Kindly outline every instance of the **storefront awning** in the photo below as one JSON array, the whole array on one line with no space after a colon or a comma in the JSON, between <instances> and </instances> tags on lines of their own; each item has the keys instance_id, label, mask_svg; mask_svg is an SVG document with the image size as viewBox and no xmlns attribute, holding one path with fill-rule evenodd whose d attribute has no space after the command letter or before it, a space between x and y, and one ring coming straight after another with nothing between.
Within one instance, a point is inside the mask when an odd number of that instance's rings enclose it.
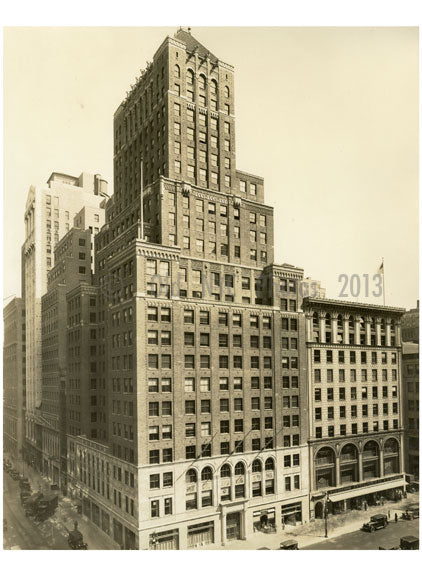
<instances>
[{"instance_id":1,"label":"storefront awning","mask_svg":"<svg viewBox=\"0 0 422 576\"><path fill-rule=\"evenodd\" d=\"M406 483L403 477L396 480L384 483L381 483L370 486L357 488L347 491L343 491L336 494L332 494L328 493L329 498L332 502L336 502L365 495L370 493L379 492L386 490L403 487Z\"/></svg>"}]
</instances>

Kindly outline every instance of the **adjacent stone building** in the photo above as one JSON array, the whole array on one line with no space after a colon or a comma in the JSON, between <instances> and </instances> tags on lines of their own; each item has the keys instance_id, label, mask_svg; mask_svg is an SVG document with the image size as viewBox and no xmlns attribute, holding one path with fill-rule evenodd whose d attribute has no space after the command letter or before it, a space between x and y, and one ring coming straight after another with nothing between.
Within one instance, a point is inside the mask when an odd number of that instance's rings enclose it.
<instances>
[{"instance_id":1,"label":"adjacent stone building","mask_svg":"<svg viewBox=\"0 0 422 576\"><path fill-rule=\"evenodd\" d=\"M38 418L42 425L42 472L65 490L66 483L67 455L67 421L72 430L73 421L76 420L79 434L88 432L91 420L90 414L81 413L89 404L90 399L88 393L90 389L89 364L80 363L80 357L89 358L91 353L95 360L96 351L91 348L97 343L91 345L82 337L77 347L73 347L73 338L88 330L90 317L85 319L83 314L72 315L70 327L81 326L76 330L71 330L68 335L67 310L68 301L67 295L75 289L89 294L89 305L94 300L93 308L96 312L96 289L92 287L94 247L94 237L104 222L104 197L97 207L86 206L74 218L73 226L55 246L54 255L54 265L48 273L47 291L41 300L42 338L42 400ZM75 371L76 377L70 377Z\"/></svg>"},{"instance_id":2,"label":"adjacent stone building","mask_svg":"<svg viewBox=\"0 0 422 576\"><path fill-rule=\"evenodd\" d=\"M19 460L23 457L23 422L25 391L25 309L23 299L14 297L3 310L4 331L3 352L3 450Z\"/></svg>"},{"instance_id":3,"label":"adjacent stone building","mask_svg":"<svg viewBox=\"0 0 422 576\"><path fill-rule=\"evenodd\" d=\"M394 490L405 488L404 465L404 427L402 411L403 394L401 382L401 320L403 309L345 302L333 300L305 298L302 306L306 317L306 342L308 361L309 466L310 472L310 518L323 517L327 498L329 502L329 509L334 513L361 506L364 500L374 501L383 496L392 495Z\"/></svg>"},{"instance_id":4,"label":"adjacent stone building","mask_svg":"<svg viewBox=\"0 0 422 576\"><path fill-rule=\"evenodd\" d=\"M402 370L403 386L403 403L405 438L405 471L415 479L419 479L419 344L415 342L403 342Z\"/></svg>"},{"instance_id":5,"label":"adjacent stone building","mask_svg":"<svg viewBox=\"0 0 422 576\"><path fill-rule=\"evenodd\" d=\"M53 265L54 248L59 241L69 230L74 217L84 206L98 208L106 195L107 184L100 176L83 173L78 177L53 172L45 187L30 186L25 211L25 240L22 250L22 291L26 313L26 395L25 418L25 452L27 460L35 463L38 469L42 469L42 420L41 416L42 388L42 368L41 299L47 290L47 276ZM100 223L93 228L99 230Z\"/></svg>"}]
</instances>

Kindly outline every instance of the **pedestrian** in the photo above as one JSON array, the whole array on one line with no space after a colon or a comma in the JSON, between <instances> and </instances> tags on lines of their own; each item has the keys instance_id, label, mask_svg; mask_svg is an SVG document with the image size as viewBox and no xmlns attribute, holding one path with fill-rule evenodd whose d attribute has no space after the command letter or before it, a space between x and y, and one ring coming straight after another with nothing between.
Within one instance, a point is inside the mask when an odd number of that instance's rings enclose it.
<instances>
[{"instance_id":1,"label":"pedestrian","mask_svg":"<svg viewBox=\"0 0 422 576\"><path fill-rule=\"evenodd\" d=\"M367 503L368 502L364 501L364 510L367 511Z\"/></svg>"},{"instance_id":2,"label":"pedestrian","mask_svg":"<svg viewBox=\"0 0 422 576\"><path fill-rule=\"evenodd\" d=\"M399 522L398 521L398 515L399 514L395 513L395 523Z\"/></svg>"},{"instance_id":3,"label":"pedestrian","mask_svg":"<svg viewBox=\"0 0 422 576\"><path fill-rule=\"evenodd\" d=\"M390 510L388 510L388 518L390 521Z\"/></svg>"}]
</instances>

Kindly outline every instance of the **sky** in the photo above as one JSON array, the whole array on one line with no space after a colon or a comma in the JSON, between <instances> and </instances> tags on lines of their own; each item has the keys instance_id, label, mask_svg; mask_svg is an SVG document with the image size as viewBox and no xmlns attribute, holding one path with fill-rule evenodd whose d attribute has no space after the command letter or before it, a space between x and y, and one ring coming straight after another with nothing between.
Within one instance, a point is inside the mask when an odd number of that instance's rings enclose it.
<instances>
[{"instance_id":1,"label":"sky","mask_svg":"<svg viewBox=\"0 0 422 576\"><path fill-rule=\"evenodd\" d=\"M304 28L192 27L192 34L220 59L235 66L235 100L237 169L265 177L265 202L275 207L275 261L303 267L306 275L321 281L329 298L383 304L383 298L371 296L378 286L373 277L384 257L386 305L414 308L418 297L418 28ZM113 177L113 113L165 37L174 34L178 28L89 27L81 28L38 28L4 28L4 297L20 294L20 249L24 239L24 208L30 184L43 185L54 170L78 176L83 171L102 174L112 184ZM349 282L342 294L344 281L338 278L344 273ZM352 275L358 276L353 281L353 297L349 286ZM365 274L369 275L367 296Z\"/></svg>"}]
</instances>

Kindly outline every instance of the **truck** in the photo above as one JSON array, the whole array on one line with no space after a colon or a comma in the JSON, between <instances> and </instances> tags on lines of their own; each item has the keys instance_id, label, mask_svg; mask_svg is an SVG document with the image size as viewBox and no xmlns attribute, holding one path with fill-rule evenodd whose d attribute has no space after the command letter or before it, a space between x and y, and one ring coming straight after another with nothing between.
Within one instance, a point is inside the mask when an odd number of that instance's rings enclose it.
<instances>
[{"instance_id":1,"label":"truck","mask_svg":"<svg viewBox=\"0 0 422 576\"><path fill-rule=\"evenodd\" d=\"M38 507L38 503L43 497L44 496L42 492L36 492L28 498L23 503L25 511L26 516L33 516L36 514Z\"/></svg>"},{"instance_id":2,"label":"truck","mask_svg":"<svg viewBox=\"0 0 422 576\"><path fill-rule=\"evenodd\" d=\"M41 522L44 521L55 513L58 505L58 498L57 494L50 494L43 497L38 501L34 519Z\"/></svg>"}]
</instances>

